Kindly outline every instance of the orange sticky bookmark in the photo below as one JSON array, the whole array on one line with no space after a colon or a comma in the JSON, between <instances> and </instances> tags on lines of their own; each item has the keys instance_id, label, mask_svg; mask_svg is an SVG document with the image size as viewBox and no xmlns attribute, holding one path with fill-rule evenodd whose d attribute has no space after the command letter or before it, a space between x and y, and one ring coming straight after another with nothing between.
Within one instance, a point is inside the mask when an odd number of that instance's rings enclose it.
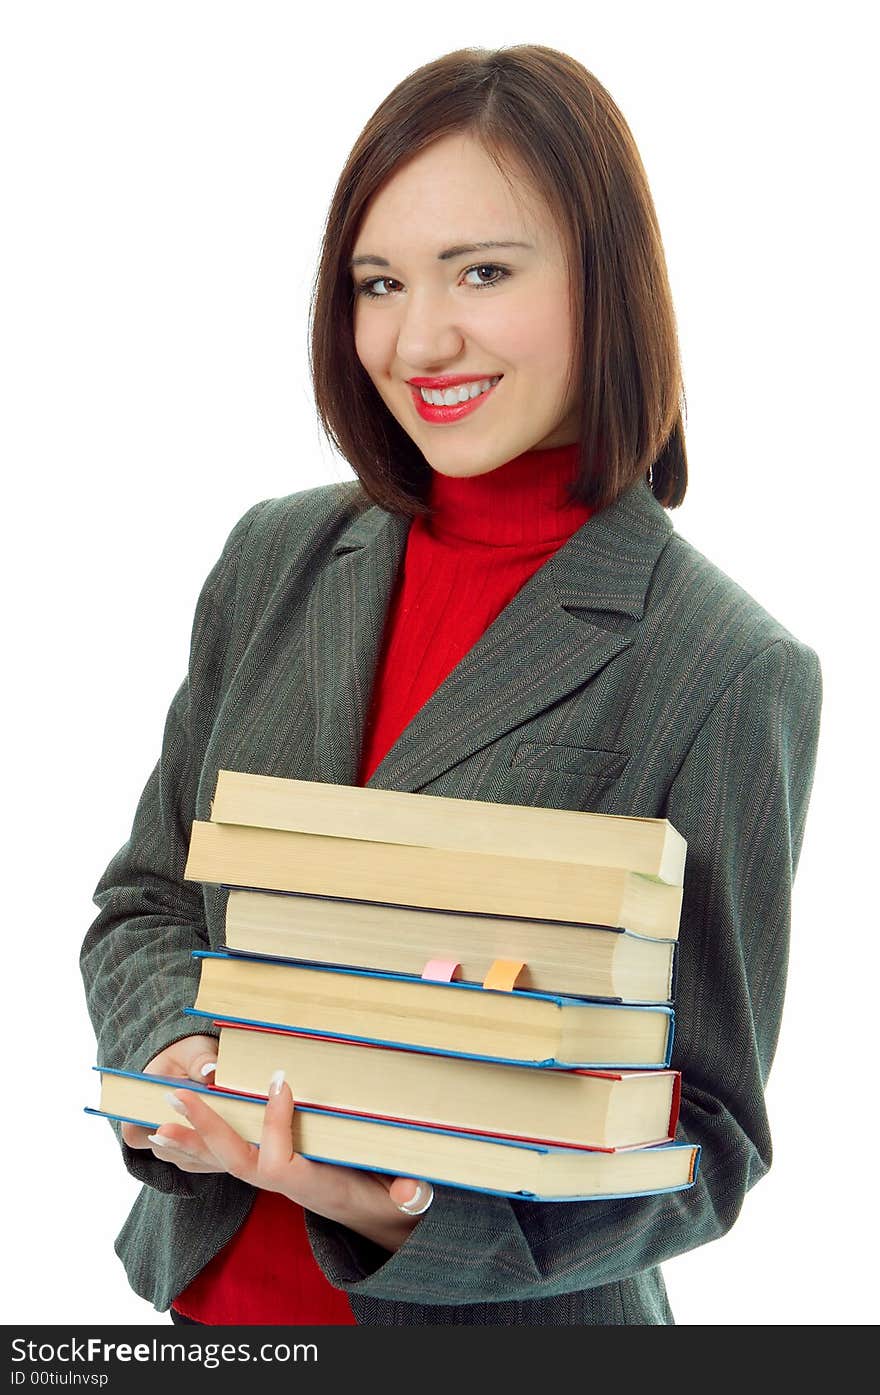
<instances>
[{"instance_id":1,"label":"orange sticky bookmark","mask_svg":"<svg viewBox=\"0 0 880 1395\"><path fill-rule=\"evenodd\" d=\"M514 988L517 978L525 966L525 961L515 961L503 959L496 959L490 967L483 981L483 988L488 989L506 991L510 991Z\"/></svg>"}]
</instances>

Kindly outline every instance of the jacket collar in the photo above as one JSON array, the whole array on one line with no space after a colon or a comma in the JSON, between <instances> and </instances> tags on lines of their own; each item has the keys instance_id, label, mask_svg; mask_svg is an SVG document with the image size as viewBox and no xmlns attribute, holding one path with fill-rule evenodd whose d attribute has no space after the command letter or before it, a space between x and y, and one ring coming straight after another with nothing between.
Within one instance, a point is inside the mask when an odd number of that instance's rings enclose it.
<instances>
[{"instance_id":1,"label":"jacket collar","mask_svg":"<svg viewBox=\"0 0 880 1395\"><path fill-rule=\"evenodd\" d=\"M470 755L565 697L632 642L633 623L643 617L652 575L674 525L646 482L640 480L578 529L526 583L408 724L367 782L369 786L415 792ZM307 608L312 694L316 709L315 779L355 785L363 733L387 612L412 520L373 505L350 522L335 541L330 560L313 586Z\"/></svg>"}]
</instances>

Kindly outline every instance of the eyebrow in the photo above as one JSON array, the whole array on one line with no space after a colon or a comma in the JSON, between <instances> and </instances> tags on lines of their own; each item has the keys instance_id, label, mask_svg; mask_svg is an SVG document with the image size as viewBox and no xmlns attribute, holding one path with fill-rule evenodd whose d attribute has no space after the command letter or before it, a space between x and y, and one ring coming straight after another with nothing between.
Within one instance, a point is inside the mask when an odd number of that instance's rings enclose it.
<instances>
[{"instance_id":1,"label":"eyebrow","mask_svg":"<svg viewBox=\"0 0 880 1395\"><path fill-rule=\"evenodd\" d=\"M463 255L487 249L513 247L518 247L534 250L533 245L520 241L509 240L505 241L489 240L457 245L449 248L437 254L438 260L447 260ZM352 258L349 264L350 269L366 264L388 267L392 264L387 260L374 254L363 254Z\"/></svg>"}]
</instances>

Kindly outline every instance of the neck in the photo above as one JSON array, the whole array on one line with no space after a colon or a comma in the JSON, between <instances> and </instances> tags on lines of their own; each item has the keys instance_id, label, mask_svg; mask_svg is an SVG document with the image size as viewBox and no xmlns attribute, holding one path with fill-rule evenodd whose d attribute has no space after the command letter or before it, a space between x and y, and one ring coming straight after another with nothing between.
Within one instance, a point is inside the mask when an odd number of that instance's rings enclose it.
<instances>
[{"instance_id":1,"label":"neck","mask_svg":"<svg viewBox=\"0 0 880 1395\"><path fill-rule=\"evenodd\" d=\"M485 474L467 477L448 476L432 470L430 501L432 513L426 520L429 531L436 537L495 546L512 546L525 543L563 542L592 515L589 506L569 501L568 489L577 475L578 444L528 450Z\"/></svg>"}]
</instances>

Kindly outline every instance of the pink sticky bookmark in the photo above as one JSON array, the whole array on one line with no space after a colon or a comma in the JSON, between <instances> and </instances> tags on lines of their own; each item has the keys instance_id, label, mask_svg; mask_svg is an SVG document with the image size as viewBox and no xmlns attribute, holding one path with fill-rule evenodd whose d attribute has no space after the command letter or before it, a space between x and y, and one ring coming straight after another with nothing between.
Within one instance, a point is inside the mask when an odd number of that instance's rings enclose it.
<instances>
[{"instance_id":1,"label":"pink sticky bookmark","mask_svg":"<svg viewBox=\"0 0 880 1395\"><path fill-rule=\"evenodd\" d=\"M503 959L496 959L490 967L483 981L483 987L487 989L506 991L511 991L514 987L517 978L525 966L525 961L515 961Z\"/></svg>"},{"instance_id":2,"label":"pink sticky bookmark","mask_svg":"<svg viewBox=\"0 0 880 1395\"><path fill-rule=\"evenodd\" d=\"M460 967L457 960L435 958L428 961L421 974L422 979L443 982L451 982L456 971Z\"/></svg>"}]
</instances>

